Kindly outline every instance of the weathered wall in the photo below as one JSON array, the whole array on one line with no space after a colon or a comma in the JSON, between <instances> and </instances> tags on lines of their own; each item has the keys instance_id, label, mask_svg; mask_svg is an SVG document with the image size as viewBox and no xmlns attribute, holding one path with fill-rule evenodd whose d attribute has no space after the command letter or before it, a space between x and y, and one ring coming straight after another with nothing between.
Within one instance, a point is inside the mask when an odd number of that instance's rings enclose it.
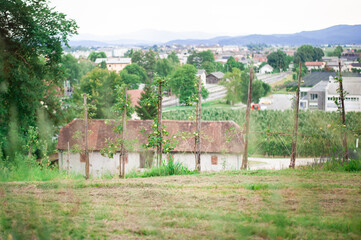
<instances>
[{"instance_id":1,"label":"weathered wall","mask_svg":"<svg viewBox=\"0 0 361 240\"><path fill-rule=\"evenodd\" d=\"M201 171L210 171L233 170L240 169L241 163L241 155L231 154L212 154L208 153L201 155ZM89 152L90 174L96 177L106 174L119 174L119 152L112 158L105 157L100 154L100 152ZM65 152L59 152L59 168L62 170L85 175L85 162L80 162L80 153L70 153L68 159L68 154ZM174 161L179 163L191 170L195 170L195 155L191 153L174 153ZM133 170L138 170L140 165L140 153L128 153L128 161L125 165L125 172L128 173ZM166 159L166 155L163 155L163 159ZM152 164L155 164L155 159ZM212 155L214 161L212 162Z\"/></svg>"}]
</instances>

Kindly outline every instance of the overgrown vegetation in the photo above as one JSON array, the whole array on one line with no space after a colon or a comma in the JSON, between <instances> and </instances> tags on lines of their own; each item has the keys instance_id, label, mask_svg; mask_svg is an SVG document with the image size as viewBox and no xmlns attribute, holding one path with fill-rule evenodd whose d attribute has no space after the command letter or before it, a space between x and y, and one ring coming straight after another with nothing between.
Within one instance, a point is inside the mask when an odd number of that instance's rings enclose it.
<instances>
[{"instance_id":1,"label":"overgrown vegetation","mask_svg":"<svg viewBox=\"0 0 361 240\"><path fill-rule=\"evenodd\" d=\"M340 120L339 113L335 112L307 111L300 111L299 117L298 155L306 157L310 156L314 157L327 156L338 156L342 151L342 143L340 139ZM251 125L249 153L252 154L274 156L289 156L291 152L293 121L293 115L291 110L285 111L267 111L251 111ZM202 120L233 120L242 127L244 123L245 110L239 110L216 108L205 108L202 113ZM347 127L346 131L351 151L355 149L355 140L361 136L361 113L357 112L350 112L346 114ZM177 110L164 113L164 119L175 120L187 120L194 115L195 110Z\"/></svg>"}]
</instances>

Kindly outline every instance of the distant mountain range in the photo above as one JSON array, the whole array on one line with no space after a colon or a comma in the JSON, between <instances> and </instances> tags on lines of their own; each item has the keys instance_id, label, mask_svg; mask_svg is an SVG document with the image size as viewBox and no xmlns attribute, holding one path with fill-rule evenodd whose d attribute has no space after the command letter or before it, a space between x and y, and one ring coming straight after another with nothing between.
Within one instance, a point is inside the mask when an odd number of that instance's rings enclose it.
<instances>
[{"instance_id":1,"label":"distant mountain range","mask_svg":"<svg viewBox=\"0 0 361 240\"><path fill-rule=\"evenodd\" d=\"M257 34L242 36L222 36L209 38L210 34L194 32L177 33L166 31L160 31L146 30L127 35L126 37L120 38L122 36L114 36L106 39L92 36L78 36L68 43L72 46L101 46L101 47L113 45L142 45L165 44L170 45L174 44L187 45L213 45L217 44L222 45L246 45L252 43L263 43L273 45L287 45L296 46L304 44L318 45L327 44L361 44L361 25L338 25L327 28L313 31L307 31L291 34L281 34L263 35Z\"/></svg>"}]
</instances>

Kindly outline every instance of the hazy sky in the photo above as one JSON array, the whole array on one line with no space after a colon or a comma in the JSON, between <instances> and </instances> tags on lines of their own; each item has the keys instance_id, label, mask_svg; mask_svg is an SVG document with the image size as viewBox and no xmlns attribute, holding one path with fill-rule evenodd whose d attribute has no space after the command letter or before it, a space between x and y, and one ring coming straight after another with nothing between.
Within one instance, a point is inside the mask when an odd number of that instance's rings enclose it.
<instances>
[{"instance_id":1,"label":"hazy sky","mask_svg":"<svg viewBox=\"0 0 361 240\"><path fill-rule=\"evenodd\" d=\"M283 33L293 33L305 30L316 30L339 24L361 24L361 0L344 0L340 1L330 0L247 0L181 0L177 1L169 0L51 0L50 6L55 6L57 10L66 14L71 18L75 19L79 26L79 33L88 33L98 35L118 35L146 29L164 30L177 32L190 31L197 31L220 35L240 35L256 33L262 34Z\"/></svg>"}]
</instances>

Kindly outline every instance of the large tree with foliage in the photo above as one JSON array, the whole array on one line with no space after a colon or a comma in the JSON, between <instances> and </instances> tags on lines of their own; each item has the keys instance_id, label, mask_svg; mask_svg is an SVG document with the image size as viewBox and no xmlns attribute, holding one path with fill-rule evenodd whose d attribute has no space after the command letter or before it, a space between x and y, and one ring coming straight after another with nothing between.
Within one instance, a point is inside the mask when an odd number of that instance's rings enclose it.
<instances>
[{"instance_id":1,"label":"large tree with foliage","mask_svg":"<svg viewBox=\"0 0 361 240\"><path fill-rule=\"evenodd\" d=\"M138 89L139 85L139 84L143 83L144 84L148 82L148 79L147 74L145 69L141 67L137 64L135 63L131 63L133 64L128 65L119 73L124 83L128 85L129 89Z\"/></svg>"},{"instance_id":2,"label":"large tree with foliage","mask_svg":"<svg viewBox=\"0 0 361 240\"><path fill-rule=\"evenodd\" d=\"M233 104L238 102L247 103L248 97L249 73L249 69L242 71L238 68L234 68L232 72L226 73L224 79L228 79L221 82L222 86L223 84L227 89L227 93L226 98L228 103ZM252 96L251 98L252 102L257 103L259 102L260 98L266 95L270 92L271 88L269 85L259 80L254 80L252 84Z\"/></svg>"},{"instance_id":3,"label":"large tree with foliage","mask_svg":"<svg viewBox=\"0 0 361 240\"><path fill-rule=\"evenodd\" d=\"M187 64L189 64L193 65L197 68L199 68L201 67L203 63L207 62L214 63L214 57L213 53L209 50L207 51L203 51L198 53L194 51L188 58L187 60Z\"/></svg>"},{"instance_id":4,"label":"large tree with foliage","mask_svg":"<svg viewBox=\"0 0 361 240\"><path fill-rule=\"evenodd\" d=\"M267 63L273 67L273 68L281 71L282 69L283 71L287 70L289 64L288 59L286 53L280 50L275 51L277 52L273 52L267 56Z\"/></svg>"},{"instance_id":5,"label":"large tree with foliage","mask_svg":"<svg viewBox=\"0 0 361 240\"><path fill-rule=\"evenodd\" d=\"M156 62L156 58L157 56L155 52L151 49L146 52L144 54L144 52L140 50L133 53L131 57L132 63L135 63L144 68L146 71L149 79L152 79L155 70Z\"/></svg>"},{"instance_id":6,"label":"large tree with foliage","mask_svg":"<svg viewBox=\"0 0 361 240\"><path fill-rule=\"evenodd\" d=\"M90 53L88 57L89 60L93 62L95 62L97 58L106 58L106 54L103 52L96 52L94 51Z\"/></svg>"},{"instance_id":7,"label":"large tree with foliage","mask_svg":"<svg viewBox=\"0 0 361 240\"><path fill-rule=\"evenodd\" d=\"M77 27L76 23L72 20L68 20L64 14L55 11L49 7L46 0L31 1L31 0L5 0L0 2L0 122L0 145L6 148L6 145L13 145L8 139L16 139L19 132L26 135L29 126L35 126L40 112L42 110L44 118L50 119L51 124L58 124L61 119L58 114L61 109L59 100L55 95L62 83L59 81L63 78L59 64L63 50L61 44L67 44L69 36L76 33ZM8 138L10 124L12 126L13 138ZM13 151L6 152L13 154Z\"/></svg>"},{"instance_id":8,"label":"large tree with foliage","mask_svg":"<svg viewBox=\"0 0 361 240\"><path fill-rule=\"evenodd\" d=\"M224 72L232 72L233 68L237 68L241 70L244 70L244 66L241 62L237 62L233 56L231 56L227 61L225 65L224 66Z\"/></svg>"},{"instance_id":9,"label":"large tree with foliage","mask_svg":"<svg viewBox=\"0 0 361 240\"><path fill-rule=\"evenodd\" d=\"M170 79L169 84L172 91L179 99L179 103L189 105L196 101L196 97L198 89L198 80L196 76L197 70L195 67L189 64L187 64L177 69ZM204 87L202 87L202 97L205 98L208 96L208 93Z\"/></svg>"},{"instance_id":10,"label":"large tree with foliage","mask_svg":"<svg viewBox=\"0 0 361 240\"><path fill-rule=\"evenodd\" d=\"M80 116L83 105L83 94L86 93L88 97L88 113L91 118L110 118L114 117L111 108L115 102L116 96L115 90L117 86L120 86L124 83L121 77L114 71L108 71L107 69L95 68L83 77L80 82L75 89L73 97L78 109L79 109L78 113Z\"/></svg>"},{"instance_id":11,"label":"large tree with foliage","mask_svg":"<svg viewBox=\"0 0 361 240\"><path fill-rule=\"evenodd\" d=\"M314 61L321 61L323 56L324 56L323 50L319 48L311 46L312 45L301 45L297 50L297 51L294 56L294 63L297 64L301 61L301 62Z\"/></svg>"}]
</instances>

